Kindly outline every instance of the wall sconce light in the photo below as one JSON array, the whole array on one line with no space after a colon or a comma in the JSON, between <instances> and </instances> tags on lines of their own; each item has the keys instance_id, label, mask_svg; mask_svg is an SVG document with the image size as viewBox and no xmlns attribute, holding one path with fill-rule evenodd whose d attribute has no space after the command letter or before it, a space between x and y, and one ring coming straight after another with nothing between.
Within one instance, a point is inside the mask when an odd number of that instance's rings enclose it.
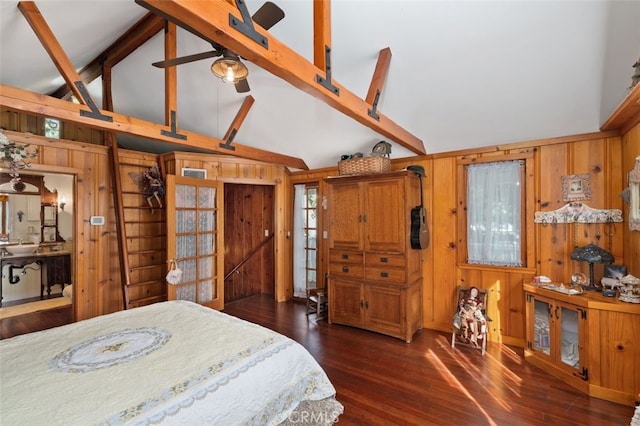
<instances>
[{"instance_id":1,"label":"wall sconce light","mask_svg":"<svg viewBox=\"0 0 640 426\"><path fill-rule=\"evenodd\" d=\"M19 222L22 222L23 217L24 213L22 210L18 210L17 213L18 218Z\"/></svg>"},{"instance_id":2,"label":"wall sconce light","mask_svg":"<svg viewBox=\"0 0 640 426\"><path fill-rule=\"evenodd\" d=\"M59 204L58 204L60 208L61 211L64 211L66 203L64 198L63 196L60 200Z\"/></svg>"}]
</instances>

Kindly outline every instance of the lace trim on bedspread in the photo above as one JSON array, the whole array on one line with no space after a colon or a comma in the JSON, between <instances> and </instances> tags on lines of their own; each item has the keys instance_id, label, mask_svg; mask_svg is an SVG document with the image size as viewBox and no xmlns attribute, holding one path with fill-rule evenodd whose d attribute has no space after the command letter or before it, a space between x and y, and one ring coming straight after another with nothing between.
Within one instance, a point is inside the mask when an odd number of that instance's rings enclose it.
<instances>
[{"instance_id":1,"label":"lace trim on bedspread","mask_svg":"<svg viewBox=\"0 0 640 426\"><path fill-rule=\"evenodd\" d=\"M301 401L299 396L304 395L305 400L321 400L334 395L333 393L328 395L321 391L326 388L326 375L316 372L314 374L307 376L293 384L293 386L285 390L273 399L252 417L242 424L252 426L274 425L279 424L288 418ZM339 413L333 413L336 418Z\"/></svg>"},{"instance_id":2,"label":"lace trim on bedspread","mask_svg":"<svg viewBox=\"0 0 640 426\"><path fill-rule=\"evenodd\" d=\"M230 381L266 359L292 345L293 341L280 342L276 347L268 348L276 339L271 337L254 346L243 351L224 361L214 364L204 371L168 389L160 395L142 402L108 418L102 425L117 425L125 423L159 405L182 395L182 399L151 418L146 419L138 424L156 424L161 422L165 417L177 414L181 409L189 407L197 400L203 399L210 393L215 392ZM203 384L207 385L199 389Z\"/></svg>"}]
</instances>

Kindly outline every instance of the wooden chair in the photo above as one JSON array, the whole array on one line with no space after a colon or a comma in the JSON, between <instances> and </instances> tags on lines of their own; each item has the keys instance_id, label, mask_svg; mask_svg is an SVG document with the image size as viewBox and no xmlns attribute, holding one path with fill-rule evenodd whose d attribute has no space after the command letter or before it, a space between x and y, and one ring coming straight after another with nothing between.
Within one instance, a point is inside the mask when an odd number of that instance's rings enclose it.
<instances>
[{"instance_id":1,"label":"wooden chair","mask_svg":"<svg viewBox=\"0 0 640 426\"><path fill-rule=\"evenodd\" d=\"M486 342L487 338L488 324L491 320L486 314L487 300L487 290L474 287L468 287L458 286L456 293L456 312L453 317L451 345L454 350L457 343L458 344L478 349L484 356L486 349Z\"/></svg>"},{"instance_id":2,"label":"wooden chair","mask_svg":"<svg viewBox=\"0 0 640 426\"><path fill-rule=\"evenodd\" d=\"M327 314L327 294L324 288L309 288L306 290L307 296L307 308L306 312L307 316L312 314L316 314L316 319L319 320L326 318Z\"/></svg>"}]
</instances>

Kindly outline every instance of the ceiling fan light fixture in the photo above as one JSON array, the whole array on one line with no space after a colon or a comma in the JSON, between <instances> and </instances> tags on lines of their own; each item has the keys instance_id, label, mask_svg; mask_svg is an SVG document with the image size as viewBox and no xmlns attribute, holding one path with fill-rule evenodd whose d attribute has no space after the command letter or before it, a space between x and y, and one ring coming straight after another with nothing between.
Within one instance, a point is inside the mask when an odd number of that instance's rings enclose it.
<instances>
[{"instance_id":1,"label":"ceiling fan light fixture","mask_svg":"<svg viewBox=\"0 0 640 426\"><path fill-rule=\"evenodd\" d=\"M246 79L248 75L248 68L241 62L237 56L229 53L225 53L224 56L218 59L212 64L211 69L214 74L225 82L230 83L236 83L241 80Z\"/></svg>"}]
</instances>

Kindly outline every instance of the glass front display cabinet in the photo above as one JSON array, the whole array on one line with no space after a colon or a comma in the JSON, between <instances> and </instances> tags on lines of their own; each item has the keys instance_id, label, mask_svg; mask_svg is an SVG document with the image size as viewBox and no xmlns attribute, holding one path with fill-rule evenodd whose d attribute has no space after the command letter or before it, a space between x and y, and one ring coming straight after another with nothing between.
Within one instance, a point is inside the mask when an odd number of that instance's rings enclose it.
<instances>
[{"instance_id":1,"label":"glass front display cabinet","mask_svg":"<svg viewBox=\"0 0 640 426\"><path fill-rule=\"evenodd\" d=\"M564 370L570 374L588 380L588 371L586 367L585 357L586 337L585 331L586 313L584 308L556 300L550 299L537 295L527 294L527 317L534 320L527 323L527 350L529 354L540 358Z\"/></svg>"}]
</instances>

